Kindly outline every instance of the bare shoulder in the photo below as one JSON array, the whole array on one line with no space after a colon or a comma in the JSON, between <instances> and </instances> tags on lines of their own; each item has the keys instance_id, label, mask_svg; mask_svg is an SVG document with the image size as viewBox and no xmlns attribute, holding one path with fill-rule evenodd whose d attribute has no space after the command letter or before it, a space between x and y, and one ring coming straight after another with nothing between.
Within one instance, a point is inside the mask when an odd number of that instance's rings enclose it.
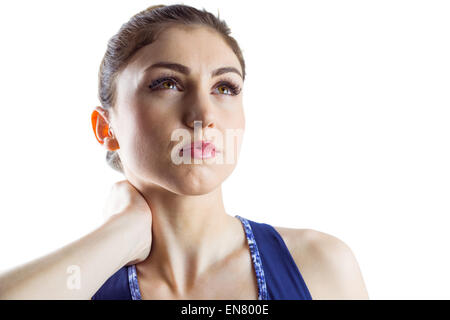
<instances>
[{"instance_id":1,"label":"bare shoulder","mask_svg":"<svg viewBox=\"0 0 450 320\"><path fill-rule=\"evenodd\" d=\"M358 263L355 256L349 246L344 242L338 238L329 234L312 229L299 229L280 227L274 227L279 233L283 239L304 279L313 299L368 299L368 295Z\"/></svg>"}]
</instances>

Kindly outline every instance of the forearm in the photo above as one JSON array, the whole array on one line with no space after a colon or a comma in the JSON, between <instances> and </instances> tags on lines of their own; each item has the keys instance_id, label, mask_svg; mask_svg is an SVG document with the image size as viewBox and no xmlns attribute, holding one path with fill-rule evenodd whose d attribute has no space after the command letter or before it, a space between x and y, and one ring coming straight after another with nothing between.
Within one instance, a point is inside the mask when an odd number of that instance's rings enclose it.
<instances>
[{"instance_id":1,"label":"forearm","mask_svg":"<svg viewBox=\"0 0 450 320\"><path fill-rule=\"evenodd\" d=\"M0 274L0 299L90 299L93 295L109 277L123 266L128 263L133 254L129 244L130 240L124 241L123 236L135 233L126 231L128 221L122 217L117 216L83 237L47 255L35 260L6 271Z\"/></svg>"}]
</instances>

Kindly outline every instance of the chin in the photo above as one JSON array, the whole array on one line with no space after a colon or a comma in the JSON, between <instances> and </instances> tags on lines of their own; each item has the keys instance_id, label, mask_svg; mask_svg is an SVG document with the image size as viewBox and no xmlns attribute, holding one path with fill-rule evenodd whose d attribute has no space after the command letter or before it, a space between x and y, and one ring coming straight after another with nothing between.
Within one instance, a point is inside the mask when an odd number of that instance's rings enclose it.
<instances>
[{"instance_id":1,"label":"chin","mask_svg":"<svg viewBox=\"0 0 450 320\"><path fill-rule=\"evenodd\" d=\"M169 183L169 188L175 193L185 195L202 195L207 194L213 191L219 187L227 177L231 174L232 170L195 170L188 170L187 172L183 170L174 176L167 180Z\"/></svg>"},{"instance_id":2,"label":"chin","mask_svg":"<svg viewBox=\"0 0 450 320\"><path fill-rule=\"evenodd\" d=\"M183 177L182 177L177 181L175 181L174 186L176 193L186 195L200 195L207 194L213 191L220 186L223 181L216 176L212 177L213 176L207 177L201 177L188 175Z\"/></svg>"}]
</instances>

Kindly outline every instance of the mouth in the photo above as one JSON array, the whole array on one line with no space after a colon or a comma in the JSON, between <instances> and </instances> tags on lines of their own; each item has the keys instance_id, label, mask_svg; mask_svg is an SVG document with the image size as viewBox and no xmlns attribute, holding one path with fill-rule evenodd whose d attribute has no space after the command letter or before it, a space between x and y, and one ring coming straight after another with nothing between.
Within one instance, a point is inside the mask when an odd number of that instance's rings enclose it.
<instances>
[{"instance_id":1,"label":"mouth","mask_svg":"<svg viewBox=\"0 0 450 320\"><path fill-rule=\"evenodd\" d=\"M191 158L200 159L206 159L215 157L216 153L220 152L216 149L215 145L211 142L210 142L202 140L200 141L196 141L190 144L187 144L183 146L180 150L179 154L181 157L185 153L189 153L191 154Z\"/></svg>"}]
</instances>

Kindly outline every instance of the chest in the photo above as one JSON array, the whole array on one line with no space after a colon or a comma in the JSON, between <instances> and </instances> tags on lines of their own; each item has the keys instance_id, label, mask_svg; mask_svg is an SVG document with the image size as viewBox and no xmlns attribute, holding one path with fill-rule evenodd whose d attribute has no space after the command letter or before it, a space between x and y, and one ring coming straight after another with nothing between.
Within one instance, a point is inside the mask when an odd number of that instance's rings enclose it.
<instances>
[{"instance_id":1,"label":"chest","mask_svg":"<svg viewBox=\"0 0 450 320\"><path fill-rule=\"evenodd\" d=\"M148 268L144 270L137 269L138 281L142 299L145 300L159 300L163 299L172 300L201 300L205 299L218 300L224 300L228 299L235 300L258 300L258 288L256 276L250 254L244 251L239 256L230 261L221 263L204 275L193 281L186 280L185 286L181 288L170 288L162 278L157 276L157 272L153 272Z\"/></svg>"}]
</instances>

